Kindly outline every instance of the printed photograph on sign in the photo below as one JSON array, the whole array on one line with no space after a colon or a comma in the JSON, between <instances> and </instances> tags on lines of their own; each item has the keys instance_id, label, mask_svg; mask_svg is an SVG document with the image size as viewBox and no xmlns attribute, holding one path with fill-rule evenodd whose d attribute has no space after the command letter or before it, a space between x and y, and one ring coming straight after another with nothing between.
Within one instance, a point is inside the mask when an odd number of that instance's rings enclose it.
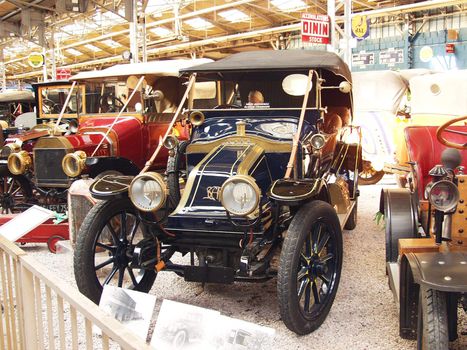
<instances>
[{"instance_id":1,"label":"printed photograph on sign","mask_svg":"<svg viewBox=\"0 0 467 350\"><path fill-rule=\"evenodd\" d=\"M315 14L303 13L302 16L301 27L302 41L307 42L319 44L329 44L330 42L329 35L330 37L330 21L329 16L325 15L319 15Z\"/></svg>"}]
</instances>

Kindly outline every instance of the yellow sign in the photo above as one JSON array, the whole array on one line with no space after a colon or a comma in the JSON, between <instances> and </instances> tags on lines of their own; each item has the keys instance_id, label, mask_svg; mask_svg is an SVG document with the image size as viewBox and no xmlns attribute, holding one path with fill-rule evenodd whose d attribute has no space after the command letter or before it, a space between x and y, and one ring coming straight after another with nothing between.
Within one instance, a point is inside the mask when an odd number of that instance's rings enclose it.
<instances>
[{"instance_id":1,"label":"yellow sign","mask_svg":"<svg viewBox=\"0 0 467 350\"><path fill-rule=\"evenodd\" d=\"M352 36L360 40L365 38L368 37L369 33L369 21L367 20L367 16L363 16L357 15L352 18Z\"/></svg>"},{"instance_id":2,"label":"yellow sign","mask_svg":"<svg viewBox=\"0 0 467 350\"><path fill-rule=\"evenodd\" d=\"M40 53L31 53L28 57L28 62L31 67L36 68L42 67L44 64L44 55Z\"/></svg>"}]
</instances>

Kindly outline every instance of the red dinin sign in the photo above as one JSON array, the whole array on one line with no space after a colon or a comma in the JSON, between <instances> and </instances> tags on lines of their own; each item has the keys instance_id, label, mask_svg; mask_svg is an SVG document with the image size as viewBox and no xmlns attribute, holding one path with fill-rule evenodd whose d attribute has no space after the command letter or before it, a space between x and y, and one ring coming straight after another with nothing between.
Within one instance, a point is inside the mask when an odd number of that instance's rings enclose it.
<instances>
[{"instance_id":1,"label":"red dinin sign","mask_svg":"<svg viewBox=\"0 0 467 350\"><path fill-rule=\"evenodd\" d=\"M319 15L315 14L303 13L301 23L302 41L320 44L329 44L330 21L329 16L325 15Z\"/></svg>"}]
</instances>

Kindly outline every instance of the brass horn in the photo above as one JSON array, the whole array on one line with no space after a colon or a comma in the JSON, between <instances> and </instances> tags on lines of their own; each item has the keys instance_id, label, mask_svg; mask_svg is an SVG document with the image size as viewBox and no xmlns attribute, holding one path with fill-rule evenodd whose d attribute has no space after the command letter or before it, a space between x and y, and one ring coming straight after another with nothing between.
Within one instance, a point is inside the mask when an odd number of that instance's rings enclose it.
<instances>
[{"instance_id":1,"label":"brass horn","mask_svg":"<svg viewBox=\"0 0 467 350\"><path fill-rule=\"evenodd\" d=\"M192 125L197 126L199 126L203 124L205 119L205 116L203 112L199 111L194 111L190 114L189 119Z\"/></svg>"}]
</instances>

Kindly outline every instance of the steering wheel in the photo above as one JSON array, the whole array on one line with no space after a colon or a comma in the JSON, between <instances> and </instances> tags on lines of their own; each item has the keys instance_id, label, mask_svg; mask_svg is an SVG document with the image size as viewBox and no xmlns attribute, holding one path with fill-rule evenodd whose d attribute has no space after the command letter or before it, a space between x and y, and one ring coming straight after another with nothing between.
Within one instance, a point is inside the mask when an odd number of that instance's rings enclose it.
<instances>
[{"instance_id":1,"label":"steering wheel","mask_svg":"<svg viewBox=\"0 0 467 350\"><path fill-rule=\"evenodd\" d=\"M213 108L215 109L238 109L242 108L241 106L230 104L220 104L222 105L218 105Z\"/></svg>"},{"instance_id":2,"label":"steering wheel","mask_svg":"<svg viewBox=\"0 0 467 350\"><path fill-rule=\"evenodd\" d=\"M44 113L50 114L53 113L60 113L61 111L61 106L50 99L45 98L43 99L42 100L43 108L42 108Z\"/></svg>"},{"instance_id":3,"label":"steering wheel","mask_svg":"<svg viewBox=\"0 0 467 350\"><path fill-rule=\"evenodd\" d=\"M466 150L467 148L467 143L462 144L449 141L443 136L443 133L449 133L462 135L467 137L467 132L460 131L456 130L451 130L447 128L458 122L462 121L467 120L467 116L463 116L463 117L456 118L449 121L438 127L436 134L436 136L439 142L445 146L461 150Z\"/></svg>"},{"instance_id":4,"label":"steering wheel","mask_svg":"<svg viewBox=\"0 0 467 350\"><path fill-rule=\"evenodd\" d=\"M107 93L100 97L99 104L101 106L107 106L107 110L104 112L110 112L110 113L119 111L124 105L124 104L121 100L121 99L115 96L114 93ZM109 105L109 101L110 99L111 103Z\"/></svg>"}]
</instances>

